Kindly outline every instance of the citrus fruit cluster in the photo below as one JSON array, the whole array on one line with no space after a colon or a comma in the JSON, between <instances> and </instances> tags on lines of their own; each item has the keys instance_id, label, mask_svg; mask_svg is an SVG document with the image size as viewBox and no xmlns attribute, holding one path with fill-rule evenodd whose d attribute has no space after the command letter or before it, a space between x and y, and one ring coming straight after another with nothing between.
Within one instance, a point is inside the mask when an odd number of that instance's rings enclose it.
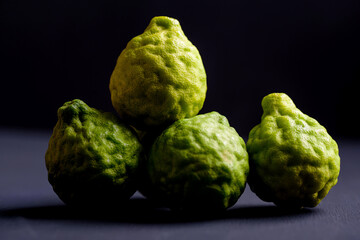
<instances>
[{"instance_id":1,"label":"citrus fruit cluster","mask_svg":"<svg viewBox=\"0 0 360 240\"><path fill-rule=\"evenodd\" d=\"M216 112L198 114L204 103L207 89L205 68L198 50L186 37L178 21L168 17L154 17L144 32L130 41L120 55L110 79L109 87L113 106L118 116L95 109L78 99L67 102L58 109L58 120L51 136L45 158L49 181L55 192L66 204L81 206L118 206L129 199L137 189L148 198L172 209L188 211L217 211L227 209L235 204L243 192L248 181L252 191L265 201L271 201L280 206L295 208L316 206L336 183L340 169L340 159L337 144L316 120L302 113L285 93L274 93L264 97L262 104L264 111L261 123L253 128L246 143L230 125L226 117Z\"/></svg>"}]
</instances>

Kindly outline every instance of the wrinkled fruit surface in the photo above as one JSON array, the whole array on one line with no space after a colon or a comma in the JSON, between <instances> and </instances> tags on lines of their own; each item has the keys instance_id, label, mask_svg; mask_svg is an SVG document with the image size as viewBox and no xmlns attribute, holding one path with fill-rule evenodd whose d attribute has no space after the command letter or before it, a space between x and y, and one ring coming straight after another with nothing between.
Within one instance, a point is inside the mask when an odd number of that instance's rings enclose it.
<instances>
[{"instance_id":1,"label":"wrinkled fruit surface","mask_svg":"<svg viewBox=\"0 0 360 240\"><path fill-rule=\"evenodd\" d=\"M104 113L90 107L80 100L77 99L66 103L58 109L58 121L53 131L45 157L48 174L48 179L57 195L66 203L72 205L90 205L101 204L105 205L119 204L120 201L127 200L135 192L136 188L135 179L139 162L141 157L142 148L135 134L128 126L123 124L112 113Z\"/></svg>"},{"instance_id":2,"label":"wrinkled fruit surface","mask_svg":"<svg viewBox=\"0 0 360 240\"><path fill-rule=\"evenodd\" d=\"M176 19L165 17L154 17L144 32L130 41L120 55L111 77L109 86L113 106L121 118L125 120L131 125L139 129L145 130L164 125L168 125L179 119L195 116L202 108L205 98L207 87L205 70L199 53L197 49L185 36L179 23Z\"/></svg>"},{"instance_id":3,"label":"wrinkled fruit surface","mask_svg":"<svg viewBox=\"0 0 360 240\"><path fill-rule=\"evenodd\" d=\"M203 114L190 118L179 120L166 129L155 141L150 151L150 155L147 164L147 169L152 187L150 192L150 197L173 209L202 211L200 210L212 211L225 209L235 204L238 199L244 190L249 169L248 158L244 141L237 133L234 128L230 127L226 118L216 112Z\"/></svg>"},{"instance_id":4,"label":"wrinkled fruit surface","mask_svg":"<svg viewBox=\"0 0 360 240\"><path fill-rule=\"evenodd\" d=\"M316 120L301 112L287 95L283 93L275 93L265 96L262 102L263 112L261 123L251 130L247 144L247 149L249 154L250 170L248 180L251 190L257 194L262 200L273 202L277 205L291 208L314 207L326 196L329 191L337 182L340 169L340 158L337 143L333 140L324 127L319 124Z\"/></svg>"}]
</instances>

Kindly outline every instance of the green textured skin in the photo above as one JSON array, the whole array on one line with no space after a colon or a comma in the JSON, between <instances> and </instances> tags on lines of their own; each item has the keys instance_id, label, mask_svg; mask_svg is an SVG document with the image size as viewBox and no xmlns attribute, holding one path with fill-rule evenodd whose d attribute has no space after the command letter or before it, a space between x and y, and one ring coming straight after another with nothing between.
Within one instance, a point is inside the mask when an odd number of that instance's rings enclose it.
<instances>
[{"instance_id":1,"label":"green textured skin","mask_svg":"<svg viewBox=\"0 0 360 240\"><path fill-rule=\"evenodd\" d=\"M45 157L48 174L48 179L54 190L60 198L66 203L70 205L90 205L103 204L103 206L117 204L121 201L129 199L136 189L136 178L138 167L142 154L142 147L136 135L131 128L121 122L112 113L104 113L90 107L80 100L76 99L66 103L58 109L58 121L53 130Z\"/></svg>"},{"instance_id":2,"label":"green textured skin","mask_svg":"<svg viewBox=\"0 0 360 240\"><path fill-rule=\"evenodd\" d=\"M248 181L251 190L257 194L262 200L272 202L279 206L294 208L309 207L316 207L337 182L340 169L340 161L339 152L337 144L327 132L325 128L319 124L316 120L301 112L287 95L283 93L273 93L266 96L262 101L263 113L261 123L253 128L250 132L247 144L247 149L249 154L250 170Z\"/></svg>"},{"instance_id":3,"label":"green textured skin","mask_svg":"<svg viewBox=\"0 0 360 240\"><path fill-rule=\"evenodd\" d=\"M167 17L154 17L142 35L133 38L127 45L118 58L117 63L111 77L109 87L111 94L112 103L119 116L130 124L141 130L146 130L153 129L160 126L167 126L177 120L182 118L195 116L201 109L205 100L207 87L206 80L206 74L201 57L196 47L187 39L182 30L179 22L175 19Z\"/></svg>"},{"instance_id":4,"label":"green textured skin","mask_svg":"<svg viewBox=\"0 0 360 240\"><path fill-rule=\"evenodd\" d=\"M173 209L200 211L204 210L209 211L222 210L234 205L244 190L249 169L248 157L245 144L243 140L237 133L234 128L230 127L226 118L216 112L212 112L190 118L179 120L166 129L156 140L151 149L149 159L147 164L149 177L152 187L149 192L150 197Z\"/></svg>"}]
</instances>

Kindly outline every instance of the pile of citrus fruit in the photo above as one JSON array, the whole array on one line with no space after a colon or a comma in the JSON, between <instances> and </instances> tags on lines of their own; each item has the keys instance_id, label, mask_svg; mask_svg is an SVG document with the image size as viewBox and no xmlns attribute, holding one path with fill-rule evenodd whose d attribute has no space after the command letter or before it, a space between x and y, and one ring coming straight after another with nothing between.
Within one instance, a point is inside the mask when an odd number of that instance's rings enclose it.
<instances>
[{"instance_id":1,"label":"pile of citrus fruit","mask_svg":"<svg viewBox=\"0 0 360 240\"><path fill-rule=\"evenodd\" d=\"M67 102L58 109L58 121L54 128L45 157L49 181L55 192L66 204L80 206L115 206L124 204L138 189L145 197L172 209L195 212L200 211L212 212L227 209L235 204L243 192L247 182L252 190L263 200L273 202L279 206L293 208L316 207L337 182L340 169L340 158L337 144L317 121L301 112L285 93L271 93L262 99L263 114L260 123L251 130L246 144L225 117L215 111L199 115L205 100L207 88L205 68L198 50L186 37L178 21L168 17L154 17L143 33L133 38L119 56L110 80L111 101L117 114L102 112L77 99Z\"/></svg>"}]
</instances>

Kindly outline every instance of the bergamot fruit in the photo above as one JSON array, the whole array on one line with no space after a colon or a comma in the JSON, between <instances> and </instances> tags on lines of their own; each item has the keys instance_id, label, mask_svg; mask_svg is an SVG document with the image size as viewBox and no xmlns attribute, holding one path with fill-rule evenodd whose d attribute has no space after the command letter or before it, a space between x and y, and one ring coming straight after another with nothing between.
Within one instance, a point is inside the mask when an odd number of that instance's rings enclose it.
<instances>
[{"instance_id":1,"label":"bergamot fruit","mask_svg":"<svg viewBox=\"0 0 360 240\"><path fill-rule=\"evenodd\" d=\"M168 127L155 141L151 148L147 164L147 168L150 188L146 191L149 195L148 197L172 209L188 211L206 211L210 212L214 211L223 210L235 204L238 199L244 190L249 169L248 156L245 144L234 128L230 127L227 118L216 112L211 112L193 117L179 120Z\"/></svg>"},{"instance_id":2,"label":"bergamot fruit","mask_svg":"<svg viewBox=\"0 0 360 240\"><path fill-rule=\"evenodd\" d=\"M253 128L250 132L247 144L247 149L249 154L250 170L248 181L251 190L257 194L262 200L272 202L279 206L292 208L311 207L317 206L323 198L327 195L329 191L337 182L340 169L340 158L337 143L333 140L324 127L319 124L316 120L301 112L287 95L283 93L273 93L264 97L262 101L263 114L261 119L261 123Z\"/></svg>"},{"instance_id":3,"label":"bergamot fruit","mask_svg":"<svg viewBox=\"0 0 360 240\"><path fill-rule=\"evenodd\" d=\"M116 65L111 76L109 87L113 106L121 118L137 128L143 130L147 130L156 128L160 126L166 126L179 119L195 116L202 108L205 98L207 88L205 71L201 57L198 50L188 39L185 35L178 20L167 17L154 17L144 32L140 35L133 38L127 45L118 58Z\"/></svg>"},{"instance_id":4,"label":"bergamot fruit","mask_svg":"<svg viewBox=\"0 0 360 240\"><path fill-rule=\"evenodd\" d=\"M136 135L131 128L118 120L116 116L111 113L104 113L90 107L81 100L76 99L66 103L58 109L58 121L53 130L45 157L48 174L48 179L56 194L66 203L70 205L88 205L107 206L119 204L122 201L129 199L136 189L136 178L139 162L142 156L142 147L138 140Z\"/></svg>"}]
</instances>

